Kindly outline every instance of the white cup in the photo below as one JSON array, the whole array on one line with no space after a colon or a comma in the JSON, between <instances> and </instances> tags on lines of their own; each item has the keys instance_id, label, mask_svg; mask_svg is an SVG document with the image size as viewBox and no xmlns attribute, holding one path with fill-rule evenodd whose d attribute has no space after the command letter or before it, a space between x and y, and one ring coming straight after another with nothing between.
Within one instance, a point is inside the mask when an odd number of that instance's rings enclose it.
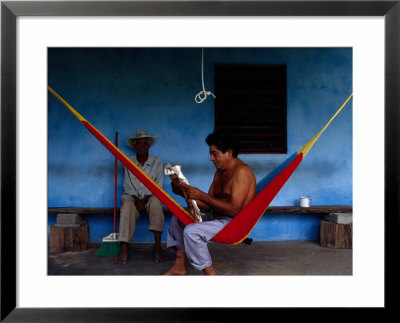
<instances>
[{"instance_id":1,"label":"white cup","mask_svg":"<svg viewBox=\"0 0 400 323\"><path fill-rule=\"evenodd\" d=\"M300 197L300 207L310 207L310 202L312 199L308 197Z\"/></svg>"}]
</instances>

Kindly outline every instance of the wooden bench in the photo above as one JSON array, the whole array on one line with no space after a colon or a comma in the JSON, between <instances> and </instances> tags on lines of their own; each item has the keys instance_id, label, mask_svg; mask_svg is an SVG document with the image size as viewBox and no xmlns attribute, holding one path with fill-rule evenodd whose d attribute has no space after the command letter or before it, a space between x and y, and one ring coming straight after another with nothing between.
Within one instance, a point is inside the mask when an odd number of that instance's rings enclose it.
<instances>
[{"instance_id":1,"label":"wooden bench","mask_svg":"<svg viewBox=\"0 0 400 323\"><path fill-rule=\"evenodd\" d=\"M333 213L352 213L352 206L344 205L322 205L318 206L303 207L291 206L269 206L265 213L278 214L319 214L323 215ZM80 214L113 214L114 210L112 207L48 207L48 214L58 213L73 214L73 213ZM165 208L164 211L169 213L169 210ZM117 212L121 211L117 207Z\"/></svg>"},{"instance_id":2,"label":"wooden bench","mask_svg":"<svg viewBox=\"0 0 400 323\"><path fill-rule=\"evenodd\" d=\"M321 221L320 232L320 243L322 247L335 248L352 248L352 224L344 224ZM352 213L352 206L344 205L318 205L316 206L305 207L293 206L270 206L264 214L311 214L320 215L323 220L326 215L337 213ZM83 214L87 215L94 214L113 214L115 210L111 207L48 207L48 214ZM249 244L253 243L251 238L246 238L243 243ZM171 213L168 209L164 208L165 213ZM121 208L117 208L118 214Z\"/></svg>"}]
</instances>

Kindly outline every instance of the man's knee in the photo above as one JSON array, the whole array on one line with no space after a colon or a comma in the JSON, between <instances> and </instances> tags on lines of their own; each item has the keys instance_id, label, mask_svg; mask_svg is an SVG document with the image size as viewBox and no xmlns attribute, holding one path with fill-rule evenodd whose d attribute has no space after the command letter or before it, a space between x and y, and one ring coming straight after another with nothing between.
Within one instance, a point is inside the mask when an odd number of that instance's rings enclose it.
<instances>
[{"instance_id":1,"label":"man's knee","mask_svg":"<svg viewBox=\"0 0 400 323\"><path fill-rule=\"evenodd\" d=\"M162 210L162 204L159 199L158 199L154 196L152 196L149 200L147 204L148 208L151 209L158 210Z\"/></svg>"},{"instance_id":2,"label":"man's knee","mask_svg":"<svg viewBox=\"0 0 400 323\"><path fill-rule=\"evenodd\" d=\"M133 214L137 214L137 210L135 204L134 199L126 199L123 203L120 210L120 216L123 217L130 217L132 213Z\"/></svg>"},{"instance_id":3,"label":"man's knee","mask_svg":"<svg viewBox=\"0 0 400 323\"><path fill-rule=\"evenodd\" d=\"M156 219L154 220L159 219L159 221L163 221L164 219L164 213L163 211L161 202L156 198L153 196L149 201L147 205L146 206L146 210L150 217Z\"/></svg>"},{"instance_id":4,"label":"man's knee","mask_svg":"<svg viewBox=\"0 0 400 323\"><path fill-rule=\"evenodd\" d=\"M203 240L204 242L204 238L202 237L201 230L199 230L198 226L195 225L197 224L188 224L190 225L186 225L183 232L184 238L184 239L188 239L192 241L196 241Z\"/></svg>"}]
</instances>

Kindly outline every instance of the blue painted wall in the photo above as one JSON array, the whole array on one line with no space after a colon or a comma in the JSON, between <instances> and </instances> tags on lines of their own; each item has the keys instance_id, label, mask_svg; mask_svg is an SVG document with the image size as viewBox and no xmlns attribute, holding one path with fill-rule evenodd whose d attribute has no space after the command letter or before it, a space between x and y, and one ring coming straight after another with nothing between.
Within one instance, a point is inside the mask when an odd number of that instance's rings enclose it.
<instances>
[{"instance_id":1,"label":"blue painted wall","mask_svg":"<svg viewBox=\"0 0 400 323\"><path fill-rule=\"evenodd\" d=\"M48 50L48 83L81 114L107 137L114 142L115 131L119 132L119 148L130 157L134 153L126 144L127 137L133 135L136 129L146 129L149 133L158 135L158 141L151 149L152 153L161 157L164 163L181 164L184 173L194 186L207 192L215 170L209 160L208 147L203 139L214 129L214 102L211 96L199 105L193 99L201 89L201 48L147 48L115 49L53 48ZM352 48L206 48L205 53L204 72L206 90L214 91L214 64L287 64L288 155L271 154L240 155L254 170L258 181L317 133L349 95L352 91ZM77 119L49 93L48 100L48 206L74 206L113 207L113 196L114 157L77 121ZM352 100L326 131L288 182L270 205L297 205L299 196L310 196L313 204L352 204ZM315 232L305 235L297 233L308 231L301 227L309 221L302 215L300 223L293 223L284 230L289 218L279 215L283 227L270 226L268 233L256 233L267 240L289 240L294 237L315 238ZM91 220L91 239L95 241L112 228L102 216L96 216ZM118 197L123 193L123 167L119 164L118 175ZM165 178L163 188L172 195L169 178ZM183 198L173 195L180 204L185 205ZM50 216L49 225L55 220Z\"/></svg>"}]
</instances>

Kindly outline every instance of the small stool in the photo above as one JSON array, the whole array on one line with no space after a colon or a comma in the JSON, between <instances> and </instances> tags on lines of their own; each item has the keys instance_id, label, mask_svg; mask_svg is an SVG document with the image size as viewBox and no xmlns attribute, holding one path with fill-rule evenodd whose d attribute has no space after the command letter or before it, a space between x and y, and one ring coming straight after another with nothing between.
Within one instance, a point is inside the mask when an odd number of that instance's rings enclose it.
<instances>
[{"instance_id":1,"label":"small stool","mask_svg":"<svg viewBox=\"0 0 400 323\"><path fill-rule=\"evenodd\" d=\"M352 214L344 213L332 213L324 216L320 226L320 245L327 248L346 249L352 249Z\"/></svg>"},{"instance_id":2,"label":"small stool","mask_svg":"<svg viewBox=\"0 0 400 323\"><path fill-rule=\"evenodd\" d=\"M57 223L50 227L50 243L49 250L52 252L81 251L87 250L89 247L89 226L87 221L81 219L80 214L57 214Z\"/></svg>"}]
</instances>

